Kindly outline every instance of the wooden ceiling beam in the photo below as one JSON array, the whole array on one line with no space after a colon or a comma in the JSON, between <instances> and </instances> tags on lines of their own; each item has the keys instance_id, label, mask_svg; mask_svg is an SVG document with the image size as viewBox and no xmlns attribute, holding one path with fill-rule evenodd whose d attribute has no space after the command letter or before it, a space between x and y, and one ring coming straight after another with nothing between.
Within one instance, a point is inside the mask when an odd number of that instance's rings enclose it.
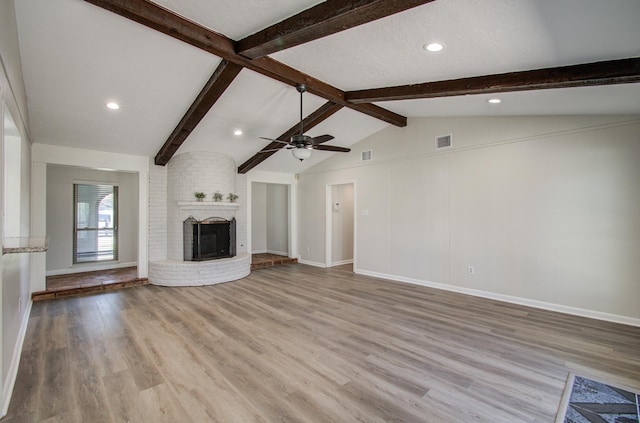
<instances>
[{"instance_id":1,"label":"wooden ceiling beam","mask_svg":"<svg viewBox=\"0 0 640 423\"><path fill-rule=\"evenodd\" d=\"M236 53L234 41L205 27L191 21L179 15L148 0L84 0L90 3L151 28L215 55L225 60L242 66L261 74L292 86L305 83L308 92L324 98L329 101L336 103L400 127L406 126L407 121L405 117L375 105L354 104L345 100L345 95L343 91L275 60L265 57L254 60L249 59Z\"/></svg>"},{"instance_id":2,"label":"wooden ceiling beam","mask_svg":"<svg viewBox=\"0 0 640 423\"><path fill-rule=\"evenodd\" d=\"M407 125L407 118L376 105L372 104L357 104L349 102L345 99L345 93L339 89L306 74L300 72L282 63L267 57L256 59L250 62L258 66L262 74L289 85L294 86L301 84L306 85L306 91L330 101L399 127L403 127Z\"/></svg>"},{"instance_id":3,"label":"wooden ceiling beam","mask_svg":"<svg viewBox=\"0 0 640 423\"><path fill-rule=\"evenodd\" d=\"M309 130L328 118L344 107L343 106L332 102L327 102L322 106L304 119L303 120L303 127L305 131ZM266 152L258 152L238 167L238 173L244 174L277 152L277 150L286 147L286 145L278 142L273 141L260 150ZM275 139L285 142L289 142L291 137L299 133L300 127L299 122Z\"/></svg>"},{"instance_id":4,"label":"wooden ceiling beam","mask_svg":"<svg viewBox=\"0 0 640 423\"><path fill-rule=\"evenodd\" d=\"M640 57L549 68L457 79L424 83L355 91L346 92L346 100L355 103L365 103L387 101L444 97L535 90L593 86L640 82Z\"/></svg>"},{"instance_id":5,"label":"wooden ceiling beam","mask_svg":"<svg viewBox=\"0 0 640 423\"><path fill-rule=\"evenodd\" d=\"M237 42L235 51L241 55L253 59L305 43L379 19L428 3L434 0L357 0L353 1L335 0L328 0L321 3L247 37Z\"/></svg>"},{"instance_id":6,"label":"wooden ceiling beam","mask_svg":"<svg viewBox=\"0 0 640 423\"><path fill-rule=\"evenodd\" d=\"M182 17L167 9L148 0L84 0L87 2L175 38L220 57L229 60L228 56L235 55L235 42L220 34L205 28L194 22Z\"/></svg>"},{"instance_id":7,"label":"wooden ceiling beam","mask_svg":"<svg viewBox=\"0 0 640 423\"><path fill-rule=\"evenodd\" d=\"M210 78L166 141L155 157L154 161L156 165L166 165L171 158L198 124L204 117L226 90L243 68L240 65L223 60L218 66Z\"/></svg>"}]
</instances>

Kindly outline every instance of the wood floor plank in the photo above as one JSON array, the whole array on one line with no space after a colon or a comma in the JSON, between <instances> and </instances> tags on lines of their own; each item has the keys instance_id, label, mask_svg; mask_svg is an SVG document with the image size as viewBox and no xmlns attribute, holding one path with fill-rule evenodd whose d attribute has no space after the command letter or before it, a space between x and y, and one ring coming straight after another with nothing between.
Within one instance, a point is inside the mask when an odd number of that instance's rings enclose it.
<instances>
[{"instance_id":1,"label":"wood floor plank","mask_svg":"<svg viewBox=\"0 0 640 423\"><path fill-rule=\"evenodd\" d=\"M115 422L139 422L146 421L141 402L139 399L140 390L131 371L125 370L117 373L106 375L103 379L104 386L110 394L108 398L108 405Z\"/></svg>"},{"instance_id":2,"label":"wood floor plank","mask_svg":"<svg viewBox=\"0 0 640 423\"><path fill-rule=\"evenodd\" d=\"M621 325L353 274L348 266L320 269L298 264L259 269L240 281L211 286L172 288L149 285L95 295L33 303L17 379L6 422L176 422L388 422L553 422L569 370L602 377L640 391L640 328Z\"/></svg>"},{"instance_id":3,"label":"wood floor plank","mask_svg":"<svg viewBox=\"0 0 640 423\"><path fill-rule=\"evenodd\" d=\"M148 340L135 336L133 332L128 332L125 336L119 337L116 341L117 348L122 352L128 368L139 391L141 391L163 383L164 379L153 361L148 360L148 352L146 347Z\"/></svg>"},{"instance_id":4,"label":"wood floor plank","mask_svg":"<svg viewBox=\"0 0 640 423\"><path fill-rule=\"evenodd\" d=\"M79 421L89 421L97 423L109 423L114 421L108 406L108 396L102 380L104 373L101 357L97 355L95 350L90 342L90 337L82 325L69 327L69 360L73 365L70 370L70 390L74 400L74 411Z\"/></svg>"},{"instance_id":5,"label":"wood floor plank","mask_svg":"<svg viewBox=\"0 0 640 423\"><path fill-rule=\"evenodd\" d=\"M59 388L71 385L69 368L70 364L67 347L51 350L45 350L41 357L43 364L43 368L46 372L46 376L41 379L42 386L39 392L39 397L37 410L38 420L44 420L65 413L73 408L73 400L72 391Z\"/></svg>"},{"instance_id":6,"label":"wood floor plank","mask_svg":"<svg viewBox=\"0 0 640 423\"><path fill-rule=\"evenodd\" d=\"M42 383L45 376L44 362L42 358L42 351L35 349L31 349L23 352L21 357L17 376L16 379L21 383L16 383L13 394L13 398L20 398L20 401L13 401L7 415L8 420L15 419L15 421L20 421L20 416L32 416L33 421L37 420L38 401L42 387ZM38 335L32 332L33 337Z\"/></svg>"}]
</instances>

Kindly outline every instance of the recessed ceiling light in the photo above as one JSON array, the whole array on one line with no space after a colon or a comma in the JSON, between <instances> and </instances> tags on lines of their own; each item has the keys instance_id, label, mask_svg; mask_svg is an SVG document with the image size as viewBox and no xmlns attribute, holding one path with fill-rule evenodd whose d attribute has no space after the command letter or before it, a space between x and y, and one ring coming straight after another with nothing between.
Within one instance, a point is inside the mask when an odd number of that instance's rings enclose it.
<instances>
[{"instance_id":1,"label":"recessed ceiling light","mask_svg":"<svg viewBox=\"0 0 640 423\"><path fill-rule=\"evenodd\" d=\"M239 136L243 134L242 130L238 129L234 131L234 135Z\"/></svg>"},{"instance_id":2,"label":"recessed ceiling light","mask_svg":"<svg viewBox=\"0 0 640 423\"><path fill-rule=\"evenodd\" d=\"M113 102L109 102L105 105L110 109L114 110L118 110L120 107L117 103Z\"/></svg>"},{"instance_id":3,"label":"recessed ceiling light","mask_svg":"<svg viewBox=\"0 0 640 423\"><path fill-rule=\"evenodd\" d=\"M424 49L430 52L438 52L442 50L443 50L444 47L443 44L435 42L431 43L429 43L424 45Z\"/></svg>"},{"instance_id":4,"label":"recessed ceiling light","mask_svg":"<svg viewBox=\"0 0 640 423\"><path fill-rule=\"evenodd\" d=\"M497 104L501 103L501 99L497 98L491 98L493 99L489 99L488 102L492 104Z\"/></svg>"}]
</instances>

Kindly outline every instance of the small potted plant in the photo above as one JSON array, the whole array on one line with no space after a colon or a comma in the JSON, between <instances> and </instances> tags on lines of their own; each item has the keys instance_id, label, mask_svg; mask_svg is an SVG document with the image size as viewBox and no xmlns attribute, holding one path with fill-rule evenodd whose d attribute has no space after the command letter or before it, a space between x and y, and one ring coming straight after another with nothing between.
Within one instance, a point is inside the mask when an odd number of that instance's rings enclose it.
<instances>
[{"instance_id":1,"label":"small potted plant","mask_svg":"<svg viewBox=\"0 0 640 423\"><path fill-rule=\"evenodd\" d=\"M229 193L227 197L227 198L229 201L229 202L233 203L238 199L238 195L232 194L234 193Z\"/></svg>"},{"instance_id":2,"label":"small potted plant","mask_svg":"<svg viewBox=\"0 0 640 423\"><path fill-rule=\"evenodd\" d=\"M223 195L218 191L216 191L213 195L213 201L216 202L221 202L223 198Z\"/></svg>"},{"instance_id":3,"label":"small potted plant","mask_svg":"<svg viewBox=\"0 0 640 423\"><path fill-rule=\"evenodd\" d=\"M195 192L194 195L196 199L198 202L202 202L203 200L206 196L207 195L202 192Z\"/></svg>"}]
</instances>

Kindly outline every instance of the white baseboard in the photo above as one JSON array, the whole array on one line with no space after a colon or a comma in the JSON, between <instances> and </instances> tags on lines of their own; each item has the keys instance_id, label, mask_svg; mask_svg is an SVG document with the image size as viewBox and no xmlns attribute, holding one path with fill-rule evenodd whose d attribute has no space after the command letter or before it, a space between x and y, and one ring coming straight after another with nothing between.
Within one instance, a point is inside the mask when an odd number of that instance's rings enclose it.
<instances>
[{"instance_id":1,"label":"white baseboard","mask_svg":"<svg viewBox=\"0 0 640 423\"><path fill-rule=\"evenodd\" d=\"M640 327L640 319L574 307L524 298L506 295L445 284L427 281L411 278L358 269L354 269L354 273L390 280L418 285L485 298L505 302L516 304L557 312L600 320L633 326Z\"/></svg>"},{"instance_id":2,"label":"white baseboard","mask_svg":"<svg viewBox=\"0 0 640 423\"><path fill-rule=\"evenodd\" d=\"M100 264L80 265L76 265L70 268L57 270L51 270L46 272L46 276L53 276L57 275L78 273L94 271L106 270L129 267L133 267L138 265L138 262L117 263L109 262L111 263Z\"/></svg>"},{"instance_id":3,"label":"white baseboard","mask_svg":"<svg viewBox=\"0 0 640 423\"><path fill-rule=\"evenodd\" d=\"M284 256L288 257L290 253L286 252L271 250L267 250L266 253L271 254L277 255Z\"/></svg>"},{"instance_id":4,"label":"white baseboard","mask_svg":"<svg viewBox=\"0 0 640 423\"><path fill-rule=\"evenodd\" d=\"M265 254L269 251L265 249L261 249L259 250L252 250L251 254Z\"/></svg>"},{"instance_id":5,"label":"white baseboard","mask_svg":"<svg viewBox=\"0 0 640 423\"><path fill-rule=\"evenodd\" d=\"M325 268L327 267L325 263L316 262L304 260L300 258L298 258L298 263L299 263L316 267Z\"/></svg>"},{"instance_id":6,"label":"white baseboard","mask_svg":"<svg viewBox=\"0 0 640 423\"><path fill-rule=\"evenodd\" d=\"M353 259L347 259L349 260L336 261L331 263L329 267L339 266L342 265L349 264L353 264Z\"/></svg>"},{"instance_id":7,"label":"white baseboard","mask_svg":"<svg viewBox=\"0 0 640 423\"><path fill-rule=\"evenodd\" d=\"M325 268L337 266L347 264L352 264L354 260L347 260L335 262L332 262L330 266L327 266L326 263L315 262L313 261L304 260L299 257L298 262L302 264L305 264L316 267Z\"/></svg>"},{"instance_id":8,"label":"white baseboard","mask_svg":"<svg viewBox=\"0 0 640 423\"><path fill-rule=\"evenodd\" d=\"M22 319L12 357L6 380L2 390L1 407L1 413L0 418L5 416L7 413L17 376L24 340L25 338L31 310L33 302L29 300L23 314Z\"/></svg>"}]
</instances>

